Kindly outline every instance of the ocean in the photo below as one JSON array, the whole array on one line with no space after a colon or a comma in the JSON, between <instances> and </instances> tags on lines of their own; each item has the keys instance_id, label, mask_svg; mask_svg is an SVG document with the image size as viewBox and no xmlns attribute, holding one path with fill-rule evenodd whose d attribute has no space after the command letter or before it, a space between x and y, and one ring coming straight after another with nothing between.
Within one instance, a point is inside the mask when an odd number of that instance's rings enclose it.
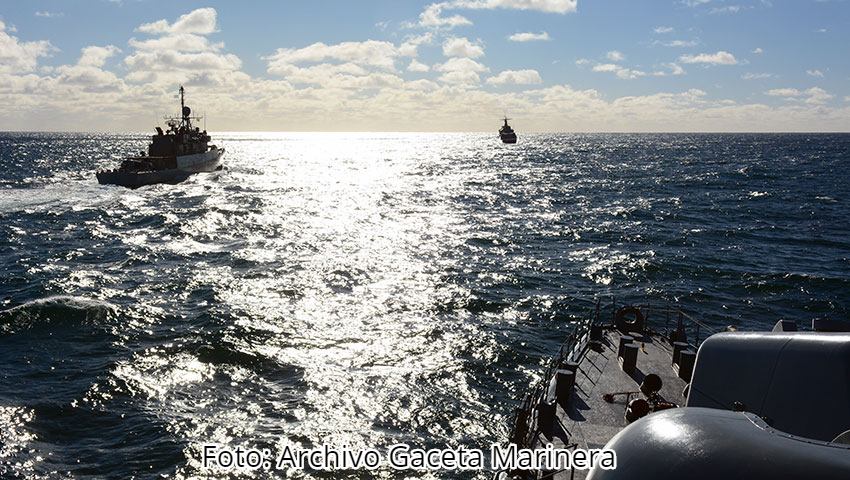
<instances>
[{"instance_id":1,"label":"ocean","mask_svg":"<svg viewBox=\"0 0 850 480\"><path fill-rule=\"evenodd\" d=\"M0 147L0 478L113 478L490 478L487 470L315 469L203 465L204 447L254 449L276 459L284 449L316 449L328 446L383 453L394 443L422 449L483 449L505 442L513 409L577 320L587 315L597 302L673 304L713 328L769 329L780 318L806 329L814 318L850 319L850 134L521 134L517 145L502 145L495 134L393 133L214 133L213 142L226 148L223 171L196 175L179 185L156 185L135 190L96 184L95 171L115 167L121 157L147 148L144 134L1 133Z\"/></svg>"}]
</instances>

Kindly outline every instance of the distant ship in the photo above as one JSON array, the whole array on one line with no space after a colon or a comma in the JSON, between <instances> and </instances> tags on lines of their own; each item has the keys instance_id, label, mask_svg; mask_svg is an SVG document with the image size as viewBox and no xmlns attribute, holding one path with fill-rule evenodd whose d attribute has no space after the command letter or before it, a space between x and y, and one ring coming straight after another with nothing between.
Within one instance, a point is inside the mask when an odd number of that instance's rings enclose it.
<instances>
[{"instance_id":1,"label":"distant ship","mask_svg":"<svg viewBox=\"0 0 850 480\"><path fill-rule=\"evenodd\" d=\"M517 136L513 129L508 123L508 119L506 116L504 119L504 124L499 130L499 134L501 139L504 143L508 143L513 144L517 142Z\"/></svg>"},{"instance_id":2,"label":"distant ship","mask_svg":"<svg viewBox=\"0 0 850 480\"><path fill-rule=\"evenodd\" d=\"M135 188L150 184L165 183L173 184L181 182L194 173L215 171L221 168L221 160L226 149L207 144L211 139L206 130L202 131L192 125L192 121L202 118L191 116L191 109L184 104L184 89L182 85L179 89L182 115L178 117L167 117L168 131L164 133L161 127L156 127L157 134L151 137L152 141L149 145L147 154L142 151L139 156L126 157L118 169L97 172L96 176L100 184L112 184Z\"/></svg>"}]
</instances>

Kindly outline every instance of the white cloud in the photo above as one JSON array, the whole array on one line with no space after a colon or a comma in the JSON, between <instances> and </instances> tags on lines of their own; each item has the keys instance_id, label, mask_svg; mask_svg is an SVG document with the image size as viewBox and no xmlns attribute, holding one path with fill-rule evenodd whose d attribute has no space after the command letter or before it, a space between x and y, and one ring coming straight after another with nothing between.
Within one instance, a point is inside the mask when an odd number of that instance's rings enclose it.
<instances>
[{"instance_id":1,"label":"white cloud","mask_svg":"<svg viewBox=\"0 0 850 480\"><path fill-rule=\"evenodd\" d=\"M809 97L804 102L808 104L821 105L827 103L827 101L834 97L834 96L822 89L817 87L813 87L803 92L804 96L805 95Z\"/></svg>"},{"instance_id":2,"label":"white cloud","mask_svg":"<svg viewBox=\"0 0 850 480\"><path fill-rule=\"evenodd\" d=\"M681 75L685 73L684 69L680 66L677 64L673 62L672 62L668 64L668 66L671 70L671 75Z\"/></svg>"},{"instance_id":3,"label":"white cloud","mask_svg":"<svg viewBox=\"0 0 850 480\"><path fill-rule=\"evenodd\" d=\"M432 32L426 32L425 34L416 36L408 36L398 48L398 55L406 57L416 57L418 54L418 47L421 45L428 45L432 44L434 40L434 36Z\"/></svg>"},{"instance_id":4,"label":"white cloud","mask_svg":"<svg viewBox=\"0 0 850 480\"><path fill-rule=\"evenodd\" d=\"M575 12L577 8L577 0L457 0L451 3L451 7L458 8L481 9L493 9L497 8L525 10L535 10L552 13L563 13Z\"/></svg>"},{"instance_id":5,"label":"white cloud","mask_svg":"<svg viewBox=\"0 0 850 480\"><path fill-rule=\"evenodd\" d=\"M760 54L764 53L764 50L762 48L758 47L751 52L754 54Z\"/></svg>"},{"instance_id":6,"label":"white cloud","mask_svg":"<svg viewBox=\"0 0 850 480\"><path fill-rule=\"evenodd\" d=\"M293 83L322 85L327 83L333 78L344 76L365 76L369 74L367 70L359 65L350 62L335 65L326 63L305 67L300 67L292 64L284 63L269 69L269 73L280 75L286 77L287 81Z\"/></svg>"},{"instance_id":7,"label":"white cloud","mask_svg":"<svg viewBox=\"0 0 850 480\"><path fill-rule=\"evenodd\" d=\"M593 67L593 71L598 72L612 72L616 73L617 77L621 79L633 79L639 77L646 76L646 72L637 70L633 70L614 64L599 64Z\"/></svg>"},{"instance_id":8,"label":"white cloud","mask_svg":"<svg viewBox=\"0 0 850 480\"><path fill-rule=\"evenodd\" d=\"M665 26L660 26L653 29L654 33L659 34L670 33L674 31L673 27Z\"/></svg>"},{"instance_id":9,"label":"white cloud","mask_svg":"<svg viewBox=\"0 0 850 480\"><path fill-rule=\"evenodd\" d=\"M742 74L741 78L747 80L759 79L770 78L774 76L773 74L767 73L747 73L743 75Z\"/></svg>"},{"instance_id":10,"label":"white cloud","mask_svg":"<svg viewBox=\"0 0 850 480\"><path fill-rule=\"evenodd\" d=\"M576 60L575 64L579 66L588 64L589 62L590 64L590 60L586 58L582 58L578 60Z\"/></svg>"},{"instance_id":11,"label":"white cloud","mask_svg":"<svg viewBox=\"0 0 850 480\"><path fill-rule=\"evenodd\" d=\"M682 0L682 2L681 3L689 7L695 7L704 4L708 3L712 0Z\"/></svg>"},{"instance_id":12,"label":"white cloud","mask_svg":"<svg viewBox=\"0 0 850 480\"><path fill-rule=\"evenodd\" d=\"M786 100L794 100L798 98L802 100L805 103L811 105L821 105L827 103L828 100L835 97L819 87L813 87L803 91L792 88L786 88L774 89L766 91L764 95L786 97Z\"/></svg>"},{"instance_id":13,"label":"white cloud","mask_svg":"<svg viewBox=\"0 0 850 480\"><path fill-rule=\"evenodd\" d=\"M455 15L448 17L441 16L443 8L449 4L444 2L430 5L419 15L420 20L418 25L421 27L432 27L439 28L443 27L449 29L460 26L473 24L472 22L460 15Z\"/></svg>"},{"instance_id":14,"label":"white cloud","mask_svg":"<svg viewBox=\"0 0 850 480\"><path fill-rule=\"evenodd\" d=\"M139 50L150 51L162 50L167 51L171 50L187 52L214 51L218 51L224 47L223 42L213 44L205 37L193 34L180 33L178 34L168 34L161 37L141 41L131 38L128 43L132 47Z\"/></svg>"},{"instance_id":15,"label":"white cloud","mask_svg":"<svg viewBox=\"0 0 850 480\"><path fill-rule=\"evenodd\" d=\"M516 42L542 41L547 41L551 39L546 31L537 34L533 33L517 33L512 35L507 38L510 40Z\"/></svg>"},{"instance_id":16,"label":"white cloud","mask_svg":"<svg viewBox=\"0 0 850 480\"><path fill-rule=\"evenodd\" d=\"M319 42L300 49L280 48L272 56L262 58L269 61L269 72L280 65L310 62L318 62L328 59L373 66L388 70L394 70L394 58L403 54L391 42L368 40L363 42L345 42L335 45L329 45ZM412 53L408 51L403 53Z\"/></svg>"},{"instance_id":17,"label":"white cloud","mask_svg":"<svg viewBox=\"0 0 850 480\"><path fill-rule=\"evenodd\" d=\"M472 43L466 38L448 38L443 44L443 52L444 56L457 57L463 57L476 58L484 56L484 51L482 46L476 43Z\"/></svg>"},{"instance_id":18,"label":"white cloud","mask_svg":"<svg viewBox=\"0 0 850 480\"><path fill-rule=\"evenodd\" d=\"M480 83L480 78L478 74L474 72L462 71L452 71L444 74L439 77L438 80L445 83L461 85L471 85Z\"/></svg>"},{"instance_id":19,"label":"white cloud","mask_svg":"<svg viewBox=\"0 0 850 480\"><path fill-rule=\"evenodd\" d=\"M124 62L131 70L152 72L189 71L225 70L238 70L241 66L241 60L232 54L219 55L211 52L187 53L176 51L158 51L146 52L142 51L125 58Z\"/></svg>"},{"instance_id":20,"label":"white cloud","mask_svg":"<svg viewBox=\"0 0 850 480\"><path fill-rule=\"evenodd\" d=\"M215 9L211 8L200 8L181 16L173 24L169 24L165 19L154 22L141 25L137 30L143 32L153 34L190 33L205 35L216 32L216 19L217 13Z\"/></svg>"},{"instance_id":21,"label":"white cloud","mask_svg":"<svg viewBox=\"0 0 850 480\"><path fill-rule=\"evenodd\" d=\"M466 72L485 72L489 71L489 68L474 60L467 58L454 57L442 64L435 65L433 70L444 72L455 72L459 71Z\"/></svg>"},{"instance_id":22,"label":"white cloud","mask_svg":"<svg viewBox=\"0 0 850 480\"><path fill-rule=\"evenodd\" d=\"M765 92L766 95L773 96L784 96L786 97L797 96L801 95L799 90L792 88L781 88L779 89L773 89Z\"/></svg>"},{"instance_id":23,"label":"white cloud","mask_svg":"<svg viewBox=\"0 0 850 480\"><path fill-rule=\"evenodd\" d=\"M49 18L56 18L64 16L64 13L60 12L40 11L36 11L34 15L38 17Z\"/></svg>"},{"instance_id":24,"label":"white cloud","mask_svg":"<svg viewBox=\"0 0 850 480\"><path fill-rule=\"evenodd\" d=\"M814 77L822 77L825 75L819 70L807 70L807 75Z\"/></svg>"},{"instance_id":25,"label":"white cloud","mask_svg":"<svg viewBox=\"0 0 850 480\"><path fill-rule=\"evenodd\" d=\"M32 71L36 69L38 57L42 57L49 56L52 51L56 50L49 41L45 40L38 41L22 42L15 36L11 36L6 33L6 29L11 30L0 20L0 72L9 72L13 73L28 72Z\"/></svg>"},{"instance_id":26,"label":"white cloud","mask_svg":"<svg viewBox=\"0 0 850 480\"><path fill-rule=\"evenodd\" d=\"M675 40L667 42L662 42L661 45L669 47L692 47L698 45L700 41L696 40L685 41L683 40Z\"/></svg>"},{"instance_id":27,"label":"white cloud","mask_svg":"<svg viewBox=\"0 0 850 480\"><path fill-rule=\"evenodd\" d=\"M609 51L606 56L610 60L618 62L618 61L622 61L625 59L624 55L620 52L616 50L612 51Z\"/></svg>"},{"instance_id":28,"label":"white cloud","mask_svg":"<svg viewBox=\"0 0 850 480\"><path fill-rule=\"evenodd\" d=\"M729 6L714 8L708 14L723 14L738 13L742 7L735 5L737 6Z\"/></svg>"},{"instance_id":29,"label":"white cloud","mask_svg":"<svg viewBox=\"0 0 850 480\"><path fill-rule=\"evenodd\" d=\"M431 69L429 66L416 60L417 59L412 59L408 67L407 66L407 71L416 72L427 72Z\"/></svg>"},{"instance_id":30,"label":"white cloud","mask_svg":"<svg viewBox=\"0 0 850 480\"><path fill-rule=\"evenodd\" d=\"M719 51L713 54L704 53L697 55L682 55L678 60L684 63L704 63L712 65L734 65L739 63L733 54L723 51Z\"/></svg>"},{"instance_id":31,"label":"white cloud","mask_svg":"<svg viewBox=\"0 0 850 480\"><path fill-rule=\"evenodd\" d=\"M539 74L536 70L518 70L516 71L510 70L500 72L497 76L488 78L486 83L493 85L503 85L507 84L522 85L542 84L542 80Z\"/></svg>"},{"instance_id":32,"label":"white cloud","mask_svg":"<svg viewBox=\"0 0 850 480\"><path fill-rule=\"evenodd\" d=\"M101 67L105 64L106 59L119 53L122 51L113 45L109 45L105 47L95 46L91 46L83 48L81 57L78 62L78 65Z\"/></svg>"},{"instance_id":33,"label":"white cloud","mask_svg":"<svg viewBox=\"0 0 850 480\"><path fill-rule=\"evenodd\" d=\"M459 57L454 57L442 64L438 64L433 67L435 71L446 72L437 79L441 82L462 85L480 84L479 72L488 72L489 68L469 58Z\"/></svg>"}]
</instances>

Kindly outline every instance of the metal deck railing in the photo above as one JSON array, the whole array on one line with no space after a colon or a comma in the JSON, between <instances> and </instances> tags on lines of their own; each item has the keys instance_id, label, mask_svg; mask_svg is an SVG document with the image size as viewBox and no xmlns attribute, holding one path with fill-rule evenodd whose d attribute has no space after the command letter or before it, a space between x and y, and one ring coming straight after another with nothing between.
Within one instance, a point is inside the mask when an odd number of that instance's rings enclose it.
<instances>
[{"instance_id":1,"label":"metal deck railing","mask_svg":"<svg viewBox=\"0 0 850 480\"><path fill-rule=\"evenodd\" d=\"M521 398L520 406L515 410L509 440L520 448L529 448L540 429L534 416L536 407L542 400L557 369L567 361L578 362L589 344L591 328L595 325L603 325L599 320L601 301L597 300L596 305L587 318L577 321L573 330L567 337L549 363L542 378L526 390ZM702 340L717 331L679 309L672 307L653 307L648 304L637 308L643 316L647 331L660 334L671 341L678 341L687 343L697 350ZM612 298L612 326L617 313L616 301ZM661 322L655 319L655 315L664 315L663 334L660 328ZM657 324L658 330L654 329Z\"/></svg>"}]
</instances>

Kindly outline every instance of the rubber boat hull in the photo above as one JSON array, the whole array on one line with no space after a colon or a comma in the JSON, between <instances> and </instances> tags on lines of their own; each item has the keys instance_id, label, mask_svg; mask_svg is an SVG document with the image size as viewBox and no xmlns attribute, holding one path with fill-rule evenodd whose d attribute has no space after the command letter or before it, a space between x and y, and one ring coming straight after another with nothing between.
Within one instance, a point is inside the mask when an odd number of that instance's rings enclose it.
<instances>
[{"instance_id":1,"label":"rubber boat hull","mask_svg":"<svg viewBox=\"0 0 850 480\"><path fill-rule=\"evenodd\" d=\"M201 154L187 155L176 157L178 168L137 172L131 171L101 171L96 174L99 184L110 184L133 188L160 183L175 184L182 182L195 173L215 171L221 169L221 162L225 152L225 148L214 148Z\"/></svg>"}]
</instances>

